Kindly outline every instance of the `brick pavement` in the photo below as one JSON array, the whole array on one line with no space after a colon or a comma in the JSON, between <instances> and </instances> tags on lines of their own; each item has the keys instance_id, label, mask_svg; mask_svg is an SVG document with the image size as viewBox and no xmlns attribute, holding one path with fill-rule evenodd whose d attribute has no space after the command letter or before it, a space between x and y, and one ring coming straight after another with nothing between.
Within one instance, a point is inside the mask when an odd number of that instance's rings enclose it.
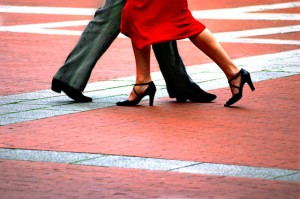
<instances>
[{"instance_id":1,"label":"brick pavement","mask_svg":"<svg viewBox=\"0 0 300 199\"><path fill-rule=\"evenodd\" d=\"M299 49L298 12L299 7L256 11L251 14L269 13L276 18L251 21L235 19L202 19L220 38L232 58L250 57L249 62L259 69L248 68L256 71L256 92L250 92L247 86L243 100L231 108L224 108L223 104L230 96L228 88L209 89L219 96L215 102L206 104L176 103L162 95L155 99L155 107L148 107L146 101L136 108L108 106L93 110L92 105L77 106L79 111L68 114L25 122L18 122L0 126L0 198L153 198L288 198L295 199L300 197L299 121L299 67L294 58L288 61L281 59L265 68L259 65L255 66L257 59L250 56L268 54ZM0 33L6 44L0 48L4 64L7 70L1 72L0 77L3 85L0 89L0 97L48 89L53 74L64 60L67 54L78 38L78 35L69 36L10 32ZM166 171L161 168L156 171L150 170L146 166L138 169L133 169L113 163L104 166L65 161L74 158L79 154L106 157L116 156L133 161L135 157L150 160L194 162L210 166L216 165L215 169L226 167L230 169L220 175L209 173L188 173L189 167L180 167L181 172ZM129 53L130 42L120 36L100 61L93 74L90 82L104 81L131 75L134 62ZM88 20L90 16L40 15L1 13L1 26L36 23L43 23L74 20ZM1 4L10 5L83 7L94 8L99 4L92 1L73 1L72 5L66 1L53 2L14 0L13 2L4 0ZM188 66L209 63L208 59L185 41L180 41L179 45L183 59ZM250 1L213 1L201 4L201 9L229 8L243 6L290 2L289 0L256 2ZM294 32L287 28L267 34L239 37L226 40L226 31L236 31L254 29L270 31L269 27L280 28L284 26L294 27ZM253 177L261 169L275 172L287 170L292 173L274 179ZM247 176L238 175L234 178L231 173L239 173L241 166L252 167ZM4 156L8 151L13 152L20 148L28 153L22 158L18 150L11 159ZM67 109L70 103L64 98L57 97L61 107ZM63 27L80 35L83 25L73 27ZM189 0L192 10L200 9L198 0ZM295 13L293 20L283 20L285 13ZM56 151L64 161L51 161ZM198 81L203 85L209 85L210 76ZM157 64L152 56L152 71L159 70ZM47 162L41 162L44 157L33 157L43 151ZM11 104L1 103L1 107L6 111ZM116 59L110 59L118 54L123 63ZM135 162L126 162L131 167ZM19 101L13 102L17 107ZM280 71L279 65L284 65Z\"/></svg>"},{"instance_id":2,"label":"brick pavement","mask_svg":"<svg viewBox=\"0 0 300 199\"><path fill-rule=\"evenodd\" d=\"M297 124L299 116L297 110L300 93L294 90L294 86L298 86L300 75L255 83L257 90L252 93L246 88L245 97L236 108L227 109L222 106L228 94L228 89L219 89L212 91L218 95L216 102L207 104L179 103L170 102L167 98L157 99L155 107L148 107L144 101L140 107L133 108L115 107L101 109L46 119L9 125L1 127L2 148L19 148L39 150L82 152L88 152L94 154L116 154L126 156L151 157L166 159L197 161L227 165L248 165L258 167L281 168L299 170L299 128ZM96 167L63 164L15 161L4 160L0 162L3 175L0 183L6 195L15 198L22 196L50 197L54 198L91 197L99 195L103 198L184 198L243 198L251 194L251 198L296 198L300 195L298 182L278 181L228 177L218 177L213 175L193 174L173 174L166 172Z\"/></svg>"},{"instance_id":3,"label":"brick pavement","mask_svg":"<svg viewBox=\"0 0 300 199\"><path fill-rule=\"evenodd\" d=\"M299 195L299 184L289 182L285 182L251 179L246 179L227 177L173 173L130 169L106 168L68 165L51 163L35 163L15 161L0 161L1 181L1 198L110 198L132 198L136 199L145 198L177 199L192 198L258 198L277 198L296 199Z\"/></svg>"},{"instance_id":4,"label":"brick pavement","mask_svg":"<svg viewBox=\"0 0 300 199\"><path fill-rule=\"evenodd\" d=\"M229 96L228 88L210 91L217 94L218 98L214 103L204 104L188 103L184 104L171 102L165 98L155 100L155 107L148 107L147 102L143 102L142 106L134 108L130 107L115 107L100 109L28 122L14 124L1 127L1 148L23 148L45 150L51 150L113 154L147 157L155 157L171 159L188 160L229 164L295 169L299 169L299 140L297 136L299 131L297 110L300 93L293 88L298 85L300 76L295 76L255 83L257 90L252 93L249 89L245 89L245 96L236 108L224 108L223 104Z\"/></svg>"}]
</instances>

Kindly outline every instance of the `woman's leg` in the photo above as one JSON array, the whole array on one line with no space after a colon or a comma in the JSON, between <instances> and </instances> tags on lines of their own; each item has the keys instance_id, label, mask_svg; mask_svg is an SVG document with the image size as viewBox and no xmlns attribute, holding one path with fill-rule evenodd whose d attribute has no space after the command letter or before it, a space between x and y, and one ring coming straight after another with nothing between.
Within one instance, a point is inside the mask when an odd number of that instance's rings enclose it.
<instances>
[{"instance_id":1,"label":"woman's leg","mask_svg":"<svg viewBox=\"0 0 300 199\"><path fill-rule=\"evenodd\" d=\"M226 52L218 41L214 36L209 29L206 28L204 31L197 35L190 37L190 40L202 51L216 63L221 69L225 74L228 80L229 80L237 74L240 70L232 61L228 54ZM240 81L240 77L239 77L230 82L234 85L240 86L239 85ZM233 94L237 93L239 91L237 88L231 87L231 90Z\"/></svg>"},{"instance_id":2,"label":"woman's leg","mask_svg":"<svg viewBox=\"0 0 300 199\"><path fill-rule=\"evenodd\" d=\"M150 53L151 47L149 46L147 46L141 49L138 48L132 43L136 64L136 82L134 83L138 84L147 83L152 81L150 73ZM148 85L142 85L138 86L135 86L135 91L139 94L143 94L146 89L147 89ZM136 95L134 91L131 91L130 96L129 94L128 100L131 101L137 99L138 96Z\"/></svg>"},{"instance_id":3,"label":"woman's leg","mask_svg":"<svg viewBox=\"0 0 300 199\"><path fill-rule=\"evenodd\" d=\"M249 83L248 84L253 92L255 89L250 76L250 73L243 69L239 69L233 62L221 45L209 30L205 29L204 31L197 35L190 38L193 43L201 50L207 55L222 69L226 76L229 81L230 86L232 94L233 94L231 98L223 105L227 107L239 101L242 97L243 87L245 83Z\"/></svg>"}]
</instances>

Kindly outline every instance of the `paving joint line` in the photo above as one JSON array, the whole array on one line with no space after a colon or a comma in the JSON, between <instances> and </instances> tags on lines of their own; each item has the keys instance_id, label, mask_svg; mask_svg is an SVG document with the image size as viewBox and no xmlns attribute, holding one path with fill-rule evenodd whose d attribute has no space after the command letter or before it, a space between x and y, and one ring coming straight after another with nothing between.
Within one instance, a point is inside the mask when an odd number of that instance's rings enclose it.
<instances>
[{"instance_id":1,"label":"paving joint line","mask_svg":"<svg viewBox=\"0 0 300 199\"><path fill-rule=\"evenodd\" d=\"M180 167L167 170L167 171L172 172L177 170L182 169L189 167L200 165L205 163L203 162L198 162L193 164Z\"/></svg>"},{"instance_id":2,"label":"paving joint line","mask_svg":"<svg viewBox=\"0 0 300 199\"><path fill-rule=\"evenodd\" d=\"M76 161L70 162L68 163L71 164L76 165L80 165L81 162L90 161L88 160L93 160L101 158L105 158L105 155L101 154L98 154L101 156L97 157L84 159Z\"/></svg>"},{"instance_id":3,"label":"paving joint line","mask_svg":"<svg viewBox=\"0 0 300 199\"><path fill-rule=\"evenodd\" d=\"M271 178L270 179L270 180L274 180L279 179L283 177L287 177L295 175L300 174L300 171L296 171L296 172L289 174L275 177ZM299 182L300 182L300 181L299 180Z\"/></svg>"}]
</instances>

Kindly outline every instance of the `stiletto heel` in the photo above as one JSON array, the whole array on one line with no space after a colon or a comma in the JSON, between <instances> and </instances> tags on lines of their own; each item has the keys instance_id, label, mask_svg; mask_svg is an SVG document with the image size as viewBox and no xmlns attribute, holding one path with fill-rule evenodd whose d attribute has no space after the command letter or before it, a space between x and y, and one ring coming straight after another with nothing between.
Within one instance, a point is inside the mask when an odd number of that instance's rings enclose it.
<instances>
[{"instance_id":1,"label":"stiletto heel","mask_svg":"<svg viewBox=\"0 0 300 199\"><path fill-rule=\"evenodd\" d=\"M61 93L62 90L68 97L69 97L77 102L91 102L92 100L92 98L84 96L81 92L81 91L75 89L54 78L53 77L52 84L51 88L54 92Z\"/></svg>"},{"instance_id":2,"label":"stiletto heel","mask_svg":"<svg viewBox=\"0 0 300 199\"><path fill-rule=\"evenodd\" d=\"M151 94L153 95L149 95L149 106L153 106L154 101L154 97L155 93Z\"/></svg>"},{"instance_id":3,"label":"stiletto heel","mask_svg":"<svg viewBox=\"0 0 300 199\"><path fill-rule=\"evenodd\" d=\"M247 82L252 91L256 90L255 89L255 88L251 79L250 74L249 75L249 80Z\"/></svg>"},{"instance_id":4,"label":"stiletto heel","mask_svg":"<svg viewBox=\"0 0 300 199\"><path fill-rule=\"evenodd\" d=\"M119 102L116 103L117 106L134 106L138 104L145 96L149 95L149 106L153 106L154 98L156 91L156 87L152 80L151 82L148 83L134 84L133 90L136 95L138 98L134 100L131 101L127 100ZM134 87L136 86L140 86L142 85L148 85L147 89L145 90L143 94L138 94L135 89Z\"/></svg>"},{"instance_id":5,"label":"stiletto heel","mask_svg":"<svg viewBox=\"0 0 300 199\"><path fill-rule=\"evenodd\" d=\"M253 92L255 89L255 88L251 79L250 73L247 71L243 69L241 69L235 76L230 79L228 83L229 83L230 86L238 89L239 91L239 92L233 95L224 105L226 107L228 107L233 104L240 100L242 97L243 87L245 83L247 83ZM240 86L236 86L231 83L231 81L239 77L241 75Z\"/></svg>"}]
</instances>

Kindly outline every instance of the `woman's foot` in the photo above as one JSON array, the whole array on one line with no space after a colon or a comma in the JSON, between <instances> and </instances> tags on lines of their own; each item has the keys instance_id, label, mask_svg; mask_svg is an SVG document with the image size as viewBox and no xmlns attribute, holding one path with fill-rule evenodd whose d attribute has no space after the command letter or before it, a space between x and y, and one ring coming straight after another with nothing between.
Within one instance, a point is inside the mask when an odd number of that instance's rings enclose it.
<instances>
[{"instance_id":1,"label":"woman's foot","mask_svg":"<svg viewBox=\"0 0 300 199\"><path fill-rule=\"evenodd\" d=\"M235 76L230 79L228 83L229 83L233 96L223 105L226 107L228 107L233 104L240 100L242 97L243 87L245 83L249 83L248 84L253 92L255 89L251 79L250 74L249 72L243 69L241 69Z\"/></svg>"},{"instance_id":2,"label":"woman's foot","mask_svg":"<svg viewBox=\"0 0 300 199\"><path fill-rule=\"evenodd\" d=\"M156 87L152 80L151 82L147 83L145 83L135 84L127 100L119 102L116 103L117 106L134 106L138 104L145 96L149 95L149 105L152 106L153 106L154 97L156 92Z\"/></svg>"}]
</instances>

